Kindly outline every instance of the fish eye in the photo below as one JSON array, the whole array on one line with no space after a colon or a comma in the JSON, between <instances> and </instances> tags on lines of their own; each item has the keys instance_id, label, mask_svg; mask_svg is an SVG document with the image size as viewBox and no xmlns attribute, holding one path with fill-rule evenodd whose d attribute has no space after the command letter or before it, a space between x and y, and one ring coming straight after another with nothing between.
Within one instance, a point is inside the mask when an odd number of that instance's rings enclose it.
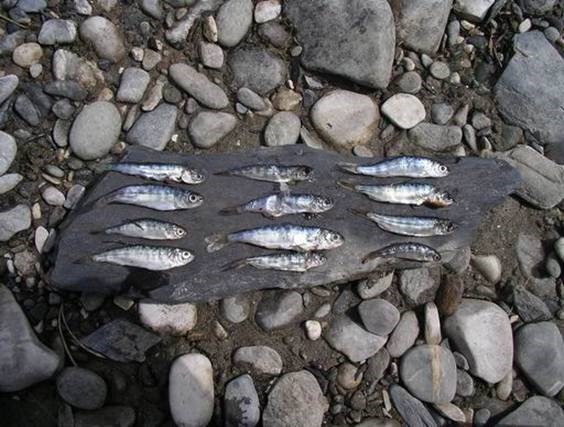
<instances>
[{"instance_id":1,"label":"fish eye","mask_svg":"<svg viewBox=\"0 0 564 427\"><path fill-rule=\"evenodd\" d=\"M434 254L433 256L433 260L435 261L439 261L441 260L441 256L438 254Z\"/></svg>"},{"instance_id":2,"label":"fish eye","mask_svg":"<svg viewBox=\"0 0 564 427\"><path fill-rule=\"evenodd\" d=\"M441 165L439 168L440 171L444 173L448 172L448 167L444 165Z\"/></svg>"},{"instance_id":3,"label":"fish eye","mask_svg":"<svg viewBox=\"0 0 564 427\"><path fill-rule=\"evenodd\" d=\"M331 238L334 241L338 241L340 240L340 236L337 234L333 234L332 233Z\"/></svg>"},{"instance_id":4,"label":"fish eye","mask_svg":"<svg viewBox=\"0 0 564 427\"><path fill-rule=\"evenodd\" d=\"M176 231L176 234L180 236L184 235L185 234L185 230L180 228L179 227Z\"/></svg>"},{"instance_id":5,"label":"fish eye","mask_svg":"<svg viewBox=\"0 0 564 427\"><path fill-rule=\"evenodd\" d=\"M199 196L193 193L189 195L189 201L194 203L200 200Z\"/></svg>"},{"instance_id":6,"label":"fish eye","mask_svg":"<svg viewBox=\"0 0 564 427\"><path fill-rule=\"evenodd\" d=\"M186 251L182 251L181 255L183 259L189 259L191 255L190 252Z\"/></svg>"},{"instance_id":7,"label":"fish eye","mask_svg":"<svg viewBox=\"0 0 564 427\"><path fill-rule=\"evenodd\" d=\"M323 205L325 206L329 206L332 205L332 200L328 199L324 199L323 201Z\"/></svg>"}]
</instances>

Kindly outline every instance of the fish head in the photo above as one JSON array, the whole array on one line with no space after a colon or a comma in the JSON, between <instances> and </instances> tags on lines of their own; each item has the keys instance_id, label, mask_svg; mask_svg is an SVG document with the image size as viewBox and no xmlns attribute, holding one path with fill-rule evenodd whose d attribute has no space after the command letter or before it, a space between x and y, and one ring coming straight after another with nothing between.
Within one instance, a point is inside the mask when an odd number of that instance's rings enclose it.
<instances>
[{"instance_id":1,"label":"fish head","mask_svg":"<svg viewBox=\"0 0 564 427\"><path fill-rule=\"evenodd\" d=\"M181 181L187 184L199 184L205 181L206 178L204 174L200 171L193 169L187 168L183 168L181 175Z\"/></svg>"},{"instance_id":2,"label":"fish head","mask_svg":"<svg viewBox=\"0 0 564 427\"><path fill-rule=\"evenodd\" d=\"M458 227L457 224L454 223L450 221L446 220L447 221L442 221L438 224L437 228L440 234L444 235L453 233Z\"/></svg>"},{"instance_id":3,"label":"fish head","mask_svg":"<svg viewBox=\"0 0 564 427\"><path fill-rule=\"evenodd\" d=\"M318 267L322 265L327 261L327 257L323 254L318 252L312 252L308 254L307 261L308 267L312 268L314 267Z\"/></svg>"},{"instance_id":4,"label":"fish head","mask_svg":"<svg viewBox=\"0 0 564 427\"><path fill-rule=\"evenodd\" d=\"M442 258L440 254L438 253L433 253L431 257L434 262L439 262L441 259Z\"/></svg>"},{"instance_id":5,"label":"fish head","mask_svg":"<svg viewBox=\"0 0 564 427\"><path fill-rule=\"evenodd\" d=\"M203 196L197 193L193 192L187 192L183 197L183 204L184 206L194 208L199 206L202 205L202 204L204 200Z\"/></svg>"},{"instance_id":6,"label":"fish head","mask_svg":"<svg viewBox=\"0 0 564 427\"><path fill-rule=\"evenodd\" d=\"M448 192L444 191L437 191L430 195L429 200L429 204L436 207L445 207L450 205L454 203L455 201L454 199Z\"/></svg>"},{"instance_id":7,"label":"fish head","mask_svg":"<svg viewBox=\"0 0 564 427\"><path fill-rule=\"evenodd\" d=\"M344 242L344 237L338 233L327 229L321 231L321 237L322 243L321 241L320 249L330 249L335 248L341 246Z\"/></svg>"},{"instance_id":8,"label":"fish head","mask_svg":"<svg viewBox=\"0 0 564 427\"><path fill-rule=\"evenodd\" d=\"M324 212L329 210L333 208L334 204L334 202L331 198L322 196L319 196L314 199L313 203L313 207L315 212Z\"/></svg>"},{"instance_id":9,"label":"fish head","mask_svg":"<svg viewBox=\"0 0 564 427\"><path fill-rule=\"evenodd\" d=\"M175 225L170 228L167 233L169 239L179 239L185 237L186 233L186 232L182 227Z\"/></svg>"},{"instance_id":10,"label":"fish head","mask_svg":"<svg viewBox=\"0 0 564 427\"><path fill-rule=\"evenodd\" d=\"M432 166L432 176L435 177L444 177L448 176L450 171L448 167L448 166L438 163L434 163Z\"/></svg>"},{"instance_id":11,"label":"fish head","mask_svg":"<svg viewBox=\"0 0 564 427\"><path fill-rule=\"evenodd\" d=\"M180 265L185 265L189 263L194 259L194 255L189 251L184 249L176 248L174 248L173 251L172 256L175 262L175 264Z\"/></svg>"},{"instance_id":12,"label":"fish head","mask_svg":"<svg viewBox=\"0 0 564 427\"><path fill-rule=\"evenodd\" d=\"M296 175L296 179L299 180L306 180L310 178L313 172L313 168L312 168L308 166L301 166L297 168Z\"/></svg>"}]
</instances>

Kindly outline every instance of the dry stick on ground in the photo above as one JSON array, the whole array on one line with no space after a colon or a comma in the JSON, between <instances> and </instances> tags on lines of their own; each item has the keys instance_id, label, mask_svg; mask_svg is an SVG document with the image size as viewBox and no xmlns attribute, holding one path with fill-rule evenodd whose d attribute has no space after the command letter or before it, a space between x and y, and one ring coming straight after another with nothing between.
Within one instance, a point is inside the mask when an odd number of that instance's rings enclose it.
<instances>
[{"instance_id":1,"label":"dry stick on ground","mask_svg":"<svg viewBox=\"0 0 564 427\"><path fill-rule=\"evenodd\" d=\"M69 358L72 364L73 364L76 368L77 364L72 355L66 341L62 328L64 314L63 316L64 304L62 302L59 308L58 319L58 332L64 349L66 354Z\"/></svg>"},{"instance_id":2,"label":"dry stick on ground","mask_svg":"<svg viewBox=\"0 0 564 427\"><path fill-rule=\"evenodd\" d=\"M93 350L92 350L83 344L74 334L68 325L66 318L64 314L63 304L61 304L60 313L62 322L67 332L71 337L75 343L77 345L85 351L97 357L104 359L106 359L106 356Z\"/></svg>"},{"instance_id":3,"label":"dry stick on ground","mask_svg":"<svg viewBox=\"0 0 564 427\"><path fill-rule=\"evenodd\" d=\"M18 22L1 13L0 14L0 19L3 20L4 20L17 26L23 29L29 29L29 27Z\"/></svg>"}]
</instances>

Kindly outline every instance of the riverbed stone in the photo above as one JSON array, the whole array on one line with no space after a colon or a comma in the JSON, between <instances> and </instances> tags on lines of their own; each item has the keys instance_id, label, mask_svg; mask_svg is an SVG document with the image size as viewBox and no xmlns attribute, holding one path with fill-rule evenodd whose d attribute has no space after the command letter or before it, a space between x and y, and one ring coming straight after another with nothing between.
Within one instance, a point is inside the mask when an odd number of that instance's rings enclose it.
<instances>
[{"instance_id":1,"label":"riverbed stone","mask_svg":"<svg viewBox=\"0 0 564 427\"><path fill-rule=\"evenodd\" d=\"M233 73L233 83L238 87L246 87L261 95L265 95L282 84L286 75L286 65L281 58L268 50L263 48L246 46L238 49L229 55L228 59L228 63Z\"/></svg>"},{"instance_id":2,"label":"riverbed stone","mask_svg":"<svg viewBox=\"0 0 564 427\"><path fill-rule=\"evenodd\" d=\"M254 372L261 374L272 375L279 375L282 371L283 364L282 359L277 351L267 346L250 346L246 347L241 347L236 350L233 356L233 363L240 366L250 366Z\"/></svg>"},{"instance_id":3,"label":"riverbed stone","mask_svg":"<svg viewBox=\"0 0 564 427\"><path fill-rule=\"evenodd\" d=\"M69 44L75 41L77 33L76 25L72 20L56 19L51 19L44 22L38 36L38 42L43 45Z\"/></svg>"},{"instance_id":4,"label":"riverbed stone","mask_svg":"<svg viewBox=\"0 0 564 427\"><path fill-rule=\"evenodd\" d=\"M252 377L248 374L244 374L232 380L226 384L224 398L225 422L225 427L254 427L260 422L260 402L254 384Z\"/></svg>"},{"instance_id":5,"label":"riverbed stone","mask_svg":"<svg viewBox=\"0 0 564 427\"><path fill-rule=\"evenodd\" d=\"M161 103L157 108L152 111L143 113L128 132L126 138L128 143L144 146L155 150L162 151L171 139L174 133L178 111L176 106L165 103Z\"/></svg>"},{"instance_id":6,"label":"riverbed stone","mask_svg":"<svg viewBox=\"0 0 564 427\"><path fill-rule=\"evenodd\" d=\"M114 62L118 62L127 54L121 37L116 26L110 21L104 17L100 16L94 16L83 21L79 28L80 37L87 43L92 44L96 52L99 57Z\"/></svg>"},{"instance_id":7,"label":"riverbed stone","mask_svg":"<svg viewBox=\"0 0 564 427\"><path fill-rule=\"evenodd\" d=\"M138 312L141 323L156 332L163 335L171 335L178 336L185 335L195 327L197 322L197 309L195 305L189 303L175 304L165 304L159 303L149 300L145 301L143 300L138 303Z\"/></svg>"},{"instance_id":8,"label":"riverbed stone","mask_svg":"<svg viewBox=\"0 0 564 427\"><path fill-rule=\"evenodd\" d=\"M393 124L402 129L411 129L424 120L426 115L425 107L418 98L413 95L404 93L399 93L392 96L383 103L381 108L382 114L388 118Z\"/></svg>"},{"instance_id":9,"label":"riverbed stone","mask_svg":"<svg viewBox=\"0 0 564 427\"><path fill-rule=\"evenodd\" d=\"M564 411L558 403L551 399L541 396L533 396L528 399L516 409L501 419L496 425L505 427L526 426L560 427L562 423L562 419L564 419Z\"/></svg>"},{"instance_id":10,"label":"riverbed stone","mask_svg":"<svg viewBox=\"0 0 564 427\"><path fill-rule=\"evenodd\" d=\"M150 81L150 76L148 72L140 68L134 67L130 67L125 69L122 74L119 88L116 97L117 101L129 103L137 103L141 101Z\"/></svg>"},{"instance_id":11,"label":"riverbed stone","mask_svg":"<svg viewBox=\"0 0 564 427\"><path fill-rule=\"evenodd\" d=\"M102 407L106 399L107 393L107 386L103 378L90 370L78 367L67 367L58 375L56 383L58 393L64 401L77 408L89 410L98 409Z\"/></svg>"},{"instance_id":12,"label":"riverbed stone","mask_svg":"<svg viewBox=\"0 0 564 427\"><path fill-rule=\"evenodd\" d=\"M172 65L169 69L169 74L172 79L179 87L192 96L198 101L209 108L218 109L226 108L229 103L227 96L221 87L210 81L206 75L197 71L196 69L186 64L180 63Z\"/></svg>"},{"instance_id":13,"label":"riverbed stone","mask_svg":"<svg viewBox=\"0 0 564 427\"><path fill-rule=\"evenodd\" d=\"M237 118L232 114L221 112L216 112L202 111L195 116L190 123L188 130L192 143L199 148L210 148L216 144L233 130L237 124Z\"/></svg>"},{"instance_id":14,"label":"riverbed stone","mask_svg":"<svg viewBox=\"0 0 564 427\"><path fill-rule=\"evenodd\" d=\"M386 338L381 336L370 333L356 323L346 315L343 314L333 320L325 332L325 338L330 346L346 355L352 362L358 362L367 359L377 353L383 347L386 342Z\"/></svg>"},{"instance_id":15,"label":"riverbed stone","mask_svg":"<svg viewBox=\"0 0 564 427\"><path fill-rule=\"evenodd\" d=\"M383 299L370 299L362 302L358 307L359 313L365 327L371 333L382 336L386 336L390 334L400 320L400 314L398 310L394 305Z\"/></svg>"},{"instance_id":16,"label":"riverbed stone","mask_svg":"<svg viewBox=\"0 0 564 427\"><path fill-rule=\"evenodd\" d=\"M220 44L226 47L233 47L239 44L245 36L251 26L253 19L253 10L254 6L252 0L227 0L220 8L217 14L216 19L218 34L218 40Z\"/></svg>"}]
</instances>

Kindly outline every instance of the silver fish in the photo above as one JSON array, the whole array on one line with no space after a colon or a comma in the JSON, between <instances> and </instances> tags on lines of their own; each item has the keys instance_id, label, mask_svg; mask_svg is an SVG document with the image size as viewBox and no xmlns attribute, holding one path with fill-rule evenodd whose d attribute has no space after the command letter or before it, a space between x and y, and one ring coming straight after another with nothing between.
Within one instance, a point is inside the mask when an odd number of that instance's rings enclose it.
<instances>
[{"instance_id":1,"label":"silver fish","mask_svg":"<svg viewBox=\"0 0 564 427\"><path fill-rule=\"evenodd\" d=\"M404 183L380 185L361 185L338 180L339 185L347 189L361 193L367 196L371 199L379 202L401 204L415 205L419 206L424 204L435 207L443 207L453 204L454 200L451 195L444 191L440 190L434 186L429 184L413 183Z\"/></svg>"},{"instance_id":2,"label":"silver fish","mask_svg":"<svg viewBox=\"0 0 564 427\"><path fill-rule=\"evenodd\" d=\"M277 183L292 183L309 179L313 171L314 170L310 167L302 165L292 166L283 166L271 164L258 164L218 173L215 175L228 176L234 176L243 177L255 180L272 182Z\"/></svg>"},{"instance_id":3,"label":"silver fish","mask_svg":"<svg viewBox=\"0 0 564 427\"><path fill-rule=\"evenodd\" d=\"M305 272L313 268L319 267L325 263L327 259L323 254L315 252L308 252L302 253L294 252L292 253L284 253L250 257L227 265L225 269L237 269L249 266L262 270L272 270L298 272Z\"/></svg>"},{"instance_id":4,"label":"silver fish","mask_svg":"<svg viewBox=\"0 0 564 427\"><path fill-rule=\"evenodd\" d=\"M389 232L401 235L417 237L426 237L451 234L456 229L456 225L451 220L433 217L399 216L380 214L373 212L363 212L352 209L353 213L366 217L374 222L382 229Z\"/></svg>"},{"instance_id":5,"label":"silver fish","mask_svg":"<svg viewBox=\"0 0 564 427\"><path fill-rule=\"evenodd\" d=\"M199 206L203 203L203 196L197 193L179 188L161 185L146 184L144 185L133 185L120 188L98 200L96 203L117 203L133 205L145 207L161 211L169 211L195 208Z\"/></svg>"},{"instance_id":6,"label":"silver fish","mask_svg":"<svg viewBox=\"0 0 564 427\"><path fill-rule=\"evenodd\" d=\"M114 234L131 237L154 240L175 240L180 239L186 236L186 230L176 224L159 220L149 219L139 219L109 228L103 231L106 234Z\"/></svg>"},{"instance_id":7,"label":"silver fish","mask_svg":"<svg viewBox=\"0 0 564 427\"><path fill-rule=\"evenodd\" d=\"M293 250L303 252L318 250L326 250L338 247L344 243L344 238L339 233L326 229L310 226L303 226L288 224L266 226L225 234L220 234L209 236L206 240L208 252L215 252L232 243L245 243L270 249L276 249Z\"/></svg>"},{"instance_id":8,"label":"silver fish","mask_svg":"<svg viewBox=\"0 0 564 427\"><path fill-rule=\"evenodd\" d=\"M307 194L300 194L278 193L258 198L236 207L225 209L219 212L224 215L228 215L248 212L261 213L265 216L275 218L292 214L310 213L312 214L325 212L329 210L334 206L334 202L329 198L322 196Z\"/></svg>"},{"instance_id":9,"label":"silver fish","mask_svg":"<svg viewBox=\"0 0 564 427\"><path fill-rule=\"evenodd\" d=\"M205 179L205 175L200 171L182 165L174 164L148 163L123 162L108 165L108 170L128 175L138 176L157 181L166 181L189 184L201 184Z\"/></svg>"},{"instance_id":10,"label":"silver fish","mask_svg":"<svg viewBox=\"0 0 564 427\"><path fill-rule=\"evenodd\" d=\"M441 255L434 249L429 246L420 243L410 242L405 243L400 243L392 244L376 251L370 253L361 261L364 263L377 258L396 258L415 261L426 262L437 262L441 260Z\"/></svg>"},{"instance_id":11,"label":"silver fish","mask_svg":"<svg viewBox=\"0 0 564 427\"><path fill-rule=\"evenodd\" d=\"M352 163L339 163L340 168L350 173L375 177L400 177L423 178L435 178L444 177L449 174L449 167L431 159L423 157L406 156L396 157L397 158L388 159L369 165L359 165Z\"/></svg>"},{"instance_id":12,"label":"silver fish","mask_svg":"<svg viewBox=\"0 0 564 427\"><path fill-rule=\"evenodd\" d=\"M123 266L143 268L147 270L162 271L186 265L192 261L194 257L190 251L179 248L139 245L135 245L109 250L92 256L92 260L96 262L107 263Z\"/></svg>"}]
</instances>

